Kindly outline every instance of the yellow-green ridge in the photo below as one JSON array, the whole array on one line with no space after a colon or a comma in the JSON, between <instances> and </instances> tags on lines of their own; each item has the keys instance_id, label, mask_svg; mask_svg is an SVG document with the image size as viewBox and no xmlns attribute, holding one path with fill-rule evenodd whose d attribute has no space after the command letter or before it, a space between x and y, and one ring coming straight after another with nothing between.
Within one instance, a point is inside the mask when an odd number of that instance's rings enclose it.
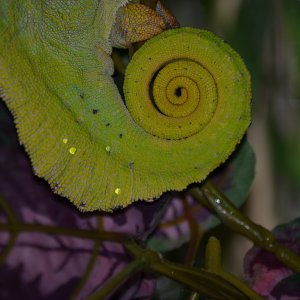
<instances>
[{"instance_id":1,"label":"yellow-green ridge","mask_svg":"<svg viewBox=\"0 0 300 300\"><path fill-rule=\"evenodd\" d=\"M1 95L14 116L19 138L30 157L35 173L48 181L55 192L66 197L82 210L88 211L97 210L112 211L115 207L126 206L139 199L148 200L158 197L165 191L183 189L191 183L203 181L210 172L227 159L241 139L250 123L250 78L242 60L233 49L213 34L203 30L188 28L169 30L149 40L136 52L127 68L124 87L125 105L112 78L113 66L110 53L108 29L101 22L109 18L100 12L98 1L67 1L74 4L68 8L68 15L57 3L64 5L64 1L39 1L40 5L33 6L32 1L12 1L0 0L0 81ZM176 63L186 78L185 61L192 78L182 80L186 84L192 82L194 96L200 90L199 103L194 109L183 108L178 117L174 111L169 118L162 112L165 108L154 111L157 106L153 98L159 91L152 92L153 81L164 86L167 76L177 72ZM182 95L189 94L189 90L181 89ZM176 79L172 86L179 84ZM159 80L159 70L163 72ZM61 15L57 11L59 6Z\"/></svg>"}]
</instances>

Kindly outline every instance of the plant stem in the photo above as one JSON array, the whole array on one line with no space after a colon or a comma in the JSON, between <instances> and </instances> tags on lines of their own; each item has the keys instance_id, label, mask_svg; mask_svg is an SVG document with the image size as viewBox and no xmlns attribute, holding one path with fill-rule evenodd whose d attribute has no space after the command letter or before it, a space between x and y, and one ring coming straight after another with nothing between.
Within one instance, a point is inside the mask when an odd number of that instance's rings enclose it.
<instances>
[{"instance_id":1,"label":"plant stem","mask_svg":"<svg viewBox=\"0 0 300 300\"><path fill-rule=\"evenodd\" d=\"M14 233L29 232L45 233L63 235L77 237L85 239L103 240L107 240L115 242L122 242L128 238L128 236L122 233L102 231L92 230L87 230L58 227L59 226L53 226L38 224L28 224L20 223L17 225L13 225L4 223L0 223L0 231L6 231Z\"/></svg>"},{"instance_id":2,"label":"plant stem","mask_svg":"<svg viewBox=\"0 0 300 300\"><path fill-rule=\"evenodd\" d=\"M145 271L150 272L157 273L179 282L195 292L204 294L215 299L237 299L242 300L251 299L246 295L237 287L233 285L225 279L214 273L188 266L173 263L164 259L157 253L151 250L142 248L137 244L131 241L126 241L124 244L128 251L135 257L144 261L145 263Z\"/></svg>"},{"instance_id":3,"label":"plant stem","mask_svg":"<svg viewBox=\"0 0 300 300\"><path fill-rule=\"evenodd\" d=\"M85 271L79 282L79 283L73 291L70 297L69 296L70 300L75 300L78 296L87 282L94 268L96 261L97 260L101 244L102 240L98 239L94 241L94 244L92 252L88 263ZM103 226L103 221L101 217L97 217L98 223L98 230L100 231L104 229Z\"/></svg>"},{"instance_id":4,"label":"plant stem","mask_svg":"<svg viewBox=\"0 0 300 300\"><path fill-rule=\"evenodd\" d=\"M211 182L207 181L200 187L202 188L196 187L192 188L188 191L193 197L198 202L209 209L219 217L222 222L234 231L246 237L252 241L258 246L275 254L278 260L280 261L295 272L300 274L300 257L292 251L278 242L270 231L261 226L256 224L238 210Z\"/></svg>"},{"instance_id":5,"label":"plant stem","mask_svg":"<svg viewBox=\"0 0 300 300\"><path fill-rule=\"evenodd\" d=\"M87 298L87 300L96 300L105 299L105 297L109 296L123 283L131 276L136 273L142 270L144 263L144 261L140 259L136 259L130 263L120 272L106 283L96 292L94 294Z\"/></svg>"},{"instance_id":6,"label":"plant stem","mask_svg":"<svg viewBox=\"0 0 300 300\"><path fill-rule=\"evenodd\" d=\"M203 237L204 232L200 227L198 223L193 216L190 206L186 198L182 198L182 201L186 217L187 218L190 231L190 242L189 240L187 251L186 251L184 263L187 265L193 266L199 249L200 243ZM195 300L199 299L200 295L199 293L192 291L191 291L188 296L187 296L189 300ZM187 291L183 291L184 294Z\"/></svg>"},{"instance_id":7,"label":"plant stem","mask_svg":"<svg viewBox=\"0 0 300 300\"><path fill-rule=\"evenodd\" d=\"M237 287L246 295L251 299L254 300L261 300L263 299L252 290L242 281L238 278L231 274L223 270L221 262L221 246L219 240L214 237L210 237L206 247L205 258L205 269L213 273L217 274L232 284Z\"/></svg>"},{"instance_id":8,"label":"plant stem","mask_svg":"<svg viewBox=\"0 0 300 300\"><path fill-rule=\"evenodd\" d=\"M9 223L9 225L11 229L8 243L6 244L0 255L0 265L3 264L9 255L14 246L18 236L18 232L17 228L20 223L19 222L13 211L5 199L0 195L0 206L3 210L6 216Z\"/></svg>"},{"instance_id":9,"label":"plant stem","mask_svg":"<svg viewBox=\"0 0 300 300\"><path fill-rule=\"evenodd\" d=\"M19 222L10 206L9 206L7 202L0 194L0 207L2 207L4 212L7 217L8 220L10 224L15 225L17 225Z\"/></svg>"},{"instance_id":10,"label":"plant stem","mask_svg":"<svg viewBox=\"0 0 300 300\"><path fill-rule=\"evenodd\" d=\"M185 256L185 260L184 263L191 266L194 264L195 260L202 237L203 237L204 231L202 231L199 225L193 216L192 212L188 203L186 199L184 198L183 197L182 201L186 217L187 218L190 231L190 240L188 244L188 248Z\"/></svg>"}]
</instances>

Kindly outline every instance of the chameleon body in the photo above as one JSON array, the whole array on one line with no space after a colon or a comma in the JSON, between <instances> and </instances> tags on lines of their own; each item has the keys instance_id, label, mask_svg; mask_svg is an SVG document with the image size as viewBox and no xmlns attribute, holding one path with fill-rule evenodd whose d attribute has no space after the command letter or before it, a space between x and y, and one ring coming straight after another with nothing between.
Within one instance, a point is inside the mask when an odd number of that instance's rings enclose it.
<instances>
[{"instance_id":1,"label":"chameleon body","mask_svg":"<svg viewBox=\"0 0 300 300\"><path fill-rule=\"evenodd\" d=\"M50 0L0 0L0 81L1 95L14 116L19 138L29 155L36 174L48 181L55 192L70 199L76 206L85 211L97 210L112 211L114 207L125 206L139 199L150 200L169 190L183 190L189 183L202 181L208 174L228 157L242 137L250 122L250 82L249 75L241 59L228 45L212 34L202 30L187 28L168 30L150 39L134 55L127 68L124 86L125 104L112 78L113 62L110 56L114 39L111 35L120 8L127 4L127 0Z\"/></svg>"}]
</instances>

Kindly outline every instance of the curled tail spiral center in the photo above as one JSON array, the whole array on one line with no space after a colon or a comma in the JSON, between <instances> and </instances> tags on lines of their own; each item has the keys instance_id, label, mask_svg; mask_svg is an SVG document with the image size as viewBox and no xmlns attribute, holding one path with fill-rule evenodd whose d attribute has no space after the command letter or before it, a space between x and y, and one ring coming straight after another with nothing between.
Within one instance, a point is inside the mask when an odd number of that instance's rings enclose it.
<instances>
[{"instance_id":1,"label":"curled tail spiral center","mask_svg":"<svg viewBox=\"0 0 300 300\"><path fill-rule=\"evenodd\" d=\"M171 140L180 140L199 134L208 127L216 127L216 133L218 129L216 125L224 123L225 118L230 119L236 114L240 114L249 120L249 94L249 81L245 86L245 92L243 96L238 98L233 86L236 82L237 92L245 79L249 76L240 57L228 46L219 39L206 31L188 28L181 28L162 33L148 41L134 56L127 69L124 87L126 105L134 121L148 133L159 138ZM243 102L245 97L248 102L237 113L235 101ZM236 134L233 129L232 134ZM239 126L238 121L235 125Z\"/></svg>"}]
</instances>

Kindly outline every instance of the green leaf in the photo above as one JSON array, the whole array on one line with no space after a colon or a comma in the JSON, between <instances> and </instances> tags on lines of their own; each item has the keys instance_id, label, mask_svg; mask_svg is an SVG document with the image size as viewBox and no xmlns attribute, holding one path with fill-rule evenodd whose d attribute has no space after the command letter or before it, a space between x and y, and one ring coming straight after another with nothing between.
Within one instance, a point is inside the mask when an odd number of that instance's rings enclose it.
<instances>
[{"instance_id":1,"label":"green leaf","mask_svg":"<svg viewBox=\"0 0 300 300\"><path fill-rule=\"evenodd\" d=\"M299 40L300 32L300 17L299 19L300 11L300 2L295 0L284 0L284 10L285 16L286 28L288 32L289 41L292 47L292 53L294 61L293 65L295 74L294 88L296 95L295 95L298 99L300 105L300 99L299 101L300 93L300 86L299 82L300 78L300 38Z\"/></svg>"},{"instance_id":2,"label":"green leaf","mask_svg":"<svg viewBox=\"0 0 300 300\"><path fill-rule=\"evenodd\" d=\"M275 165L279 173L285 177L297 188L300 183L300 137L299 133L300 121L300 41L300 33L300 2L295 0L288 0L283 1L284 27L286 33L288 44L286 47L289 51L289 61L291 61L289 68L289 74L290 88L288 97L281 100L285 102L280 109L284 109L284 117L282 112L273 114L270 125L270 130L272 146L274 157ZM286 117L286 122L283 118Z\"/></svg>"},{"instance_id":3,"label":"green leaf","mask_svg":"<svg viewBox=\"0 0 300 300\"><path fill-rule=\"evenodd\" d=\"M261 104L255 100L261 99L259 97L263 76L263 65L261 61L261 54L263 51L265 31L270 22L270 9L272 5L272 1L250 0L244 0L242 2L237 22L235 29L228 38L228 41L233 48L238 51L238 52L244 60L246 65L250 72L252 79L253 100L254 104Z\"/></svg>"},{"instance_id":4,"label":"green leaf","mask_svg":"<svg viewBox=\"0 0 300 300\"><path fill-rule=\"evenodd\" d=\"M251 146L246 139L245 139L237 149L226 164L221 168L225 168L216 171L212 176L216 176L219 172L223 172L223 177L221 174L221 179L225 184L221 185L219 181L215 181L216 184L231 201L236 207L240 207L246 200L250 190L251 185L253 181L255 174L255 163L256 161L254 152ZM210 222L206 225L207 230L219 224L218 218L212 215ZM226 187L226 177L229 178L229 185Z\"/></svg>"}]
</instances>

